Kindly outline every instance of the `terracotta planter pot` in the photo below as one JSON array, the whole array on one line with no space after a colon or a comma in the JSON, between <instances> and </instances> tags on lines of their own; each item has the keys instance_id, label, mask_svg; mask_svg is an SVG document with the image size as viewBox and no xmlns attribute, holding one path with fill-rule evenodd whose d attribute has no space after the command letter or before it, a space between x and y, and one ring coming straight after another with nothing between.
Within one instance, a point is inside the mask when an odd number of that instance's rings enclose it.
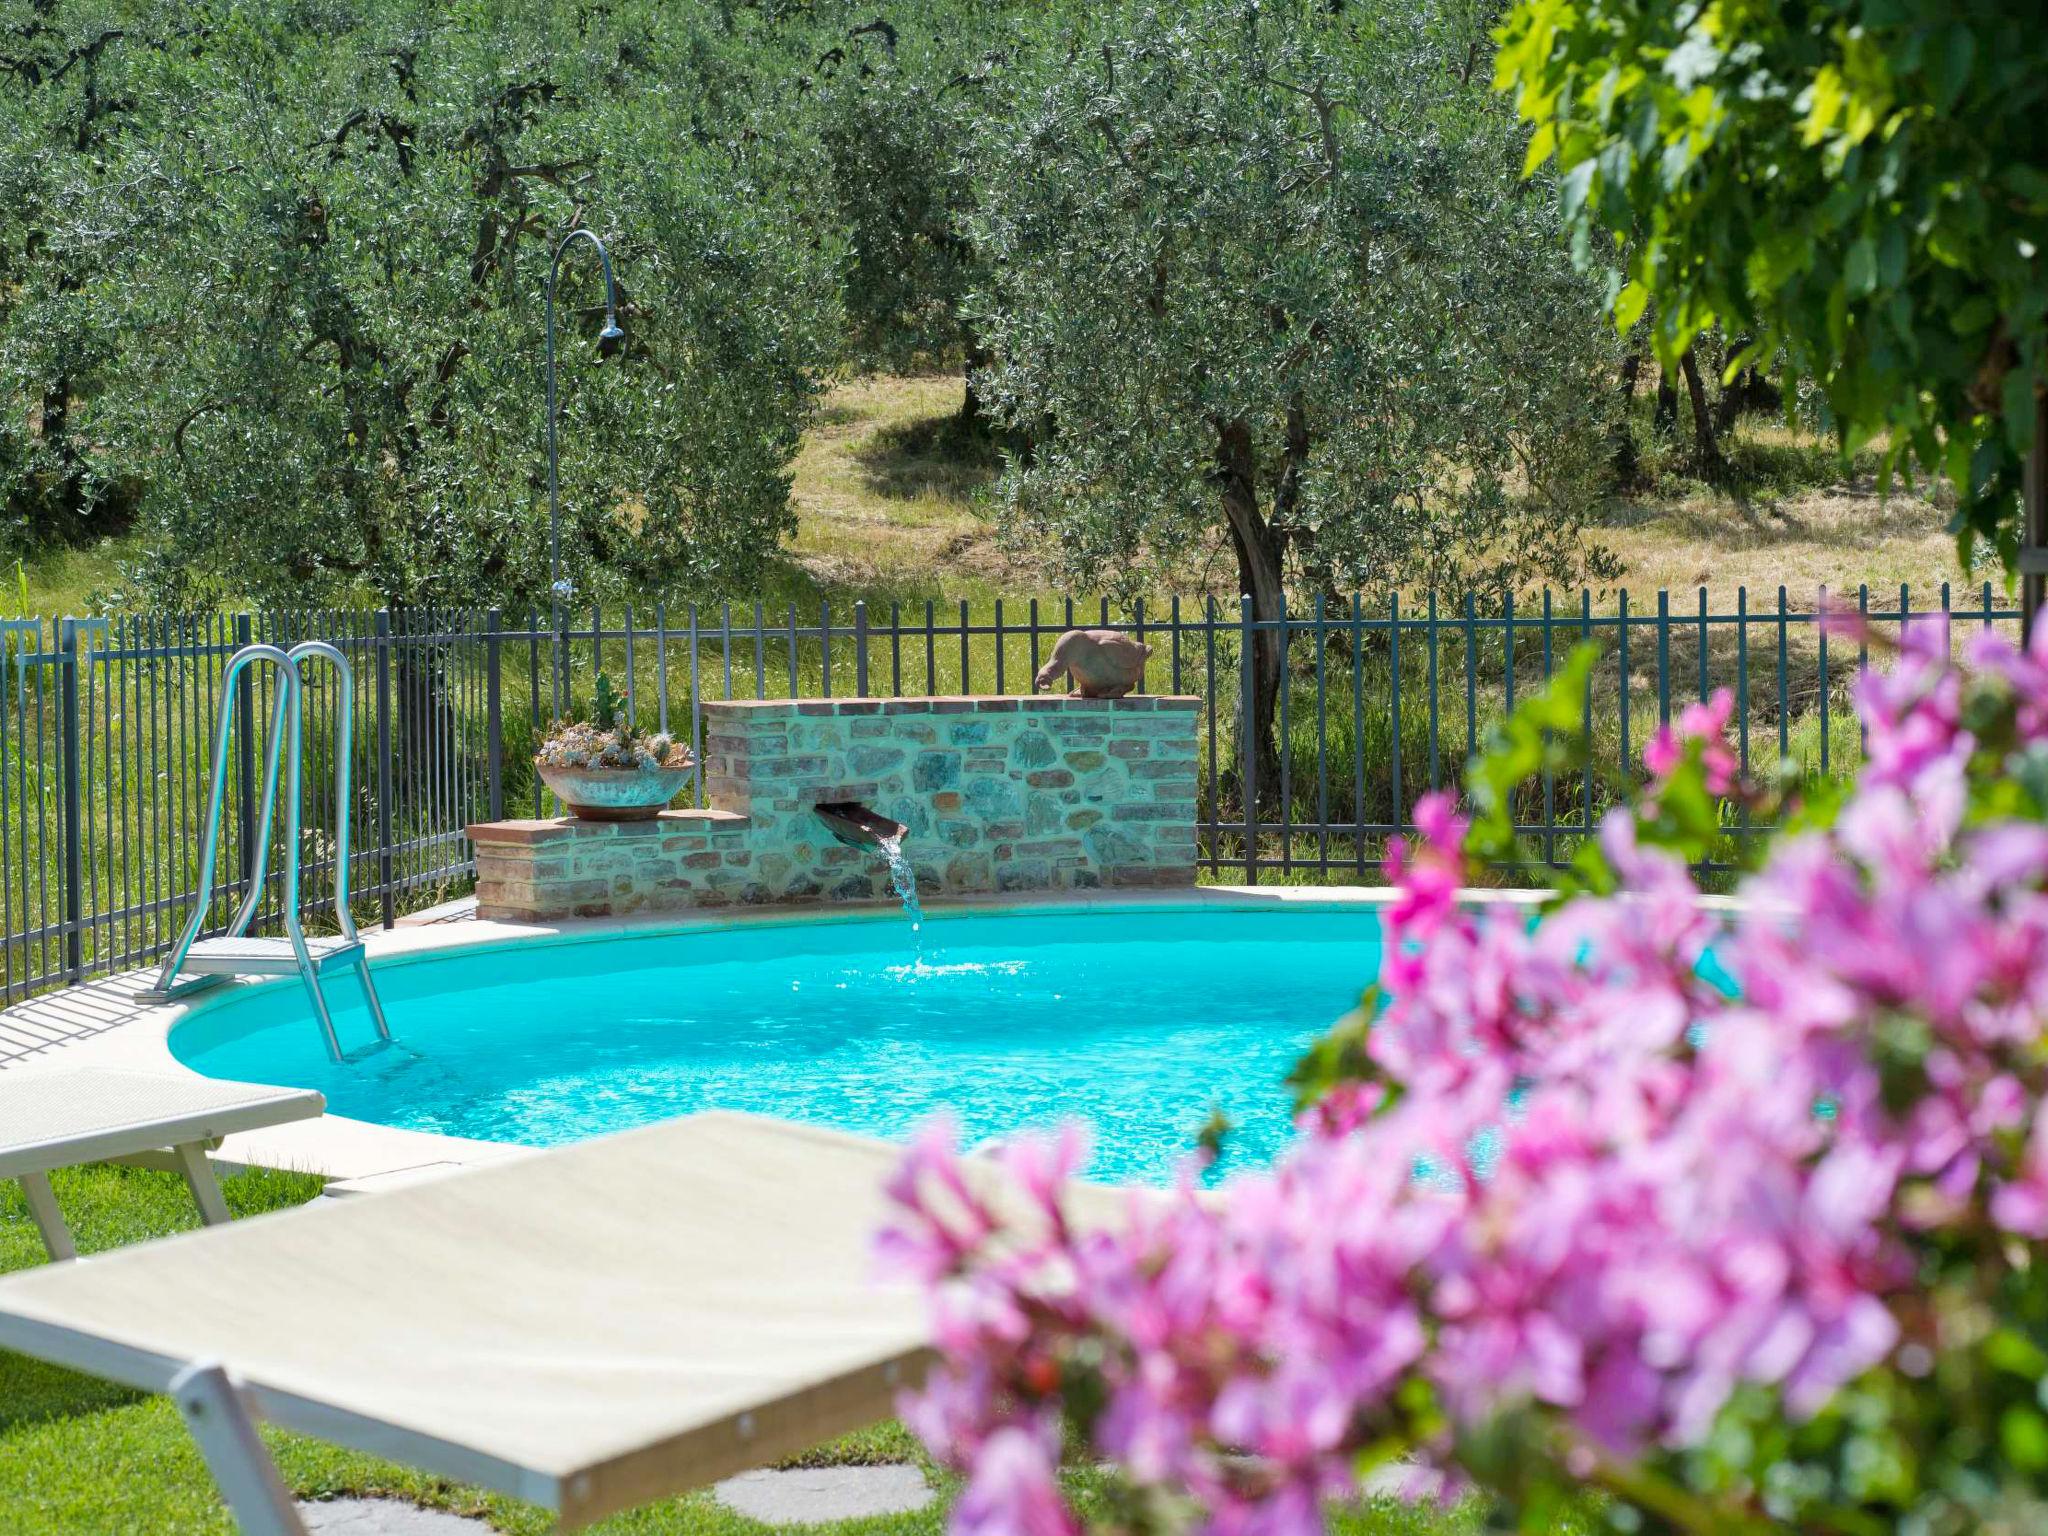
<instances>
[{"instance_id":1,"label":"terracotta planter pot","mask_svg":"<svg viewBox=\"0 0 2048 1536\"><path fill-rule=\"evenodd\" d=\"M662 769L630 769L559 767L536 764L540 777L578 819L597 821L634 821L654 819L673 799L692 775L694 764Z\"/></svg>"}]
</instances>

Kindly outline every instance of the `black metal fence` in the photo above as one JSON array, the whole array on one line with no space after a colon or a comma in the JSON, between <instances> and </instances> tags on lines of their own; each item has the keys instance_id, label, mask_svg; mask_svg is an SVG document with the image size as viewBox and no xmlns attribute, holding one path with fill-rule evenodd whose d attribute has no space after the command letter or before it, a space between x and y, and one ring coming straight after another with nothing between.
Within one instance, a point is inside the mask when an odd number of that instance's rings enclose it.
<instances>
[{"instance_id":1,"label":"black metal fence","mask_svg":"<svg viewBox=\"0 0 2048 1536\"><path fill-rule=\"evenodd\" d=\"M1201 698L1200 860L1213 879L1316 882L1370 878L1389 836L1411 826L1416 797L1455 780L1472 745L1586 638L1605 647L1583 710L1600 761L1621 777L1634 773L1647 735L1689 701L1729 687L1743 762L1791 756L1824 773L1847 770L1861 754L1847 686L1866 655L1815 622L1826 595L1713 605L1705 588L1689 593L1474 604L1329 602L1267 620L1211 599L1111 607L1040 601L765 610L759 605L586 612L560 625L538 613L344 611L12 621L0 626L0 915L0 1000L159 959L192 912L218 712L232 712L221 861L206 901L222 916L254 863L254 787L270 717L272 679L246 674L226 701L218 685L229 656L251 641L329 640L351 659L356 717L351 885L367 921L460 893L473 872L467 822L553 810L529 765L533 748L555 715L587 709L597 673L609 673L642 727L683 736L701 753L706 699L1027 692L1059 633L1071 627L1117 628L1151 645L1143 688ZM306 684L304 894L315 923L333 873L335 678L309 668ZM1546 860L1565 859L1607 802L1607 776L1593 770L1525 785L1516 816ZM1909 591L1850 599L1880 630L1942 608L1960 625L2018 625L1988 586L1917 605ZM1260 734L1245 657L1264 635L1279 635L1287 661L1264 751L1242 749Z\"/></svg>"},{"instance_id":2,"label":"black metal fence","mask_svg":"<svg viewBox=\"0 0 2048 1536\"><path fill-rule=\"evenodd\" d=\"M0 954L0 1000L158 959L174 942L198 898L200 844L208 811L215 726L224 707L232 714L219 859L209 905L240 897L256 851L256 812L276 680L260 669L243 673L226 696L219 686L229 658L245 644L326 639L351 659L355 707L353 893L365 916L391 918L461 880L471 861L462 827L485 809L487 627L480 615L312 611L269 615L147 615L9 622L0 635L0 898L7 940ZM302 871L310 921L330 896L334 854L337 679L328 668L305 673ZM274 920L282 879L273 855L264 917Z\"/></svg>"}]
</instances>

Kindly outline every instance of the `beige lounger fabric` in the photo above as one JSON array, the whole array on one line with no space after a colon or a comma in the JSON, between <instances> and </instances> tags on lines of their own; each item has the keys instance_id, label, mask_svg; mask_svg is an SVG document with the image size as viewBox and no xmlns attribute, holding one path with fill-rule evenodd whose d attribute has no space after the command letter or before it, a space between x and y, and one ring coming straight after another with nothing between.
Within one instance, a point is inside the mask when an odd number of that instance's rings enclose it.
<instances>
[{"instance_id":1,"label":"beige lounger fabric","mask_svg":"<svg viewBox=\"0 0 2048 1536\"><path fill-rule=\"evenodd\" d=\"M321 1095L313 1091L208 1079L185 1073L147 1073L94 1067L0 1072L0 1178L179 1145L319 1115L324 1107Z\"/></svg>"},{"instance_id":2,"label":"beige lounger fabric","mask_svg":"<svg viewBox=\"0 0 2048 1536\"><path fill-rule=\"evenodd\" d=\"M890 1414L895 1393L926 1361L926 1308L915 1287L876 1281L872 1242L887 1213L880 1185L902 1153L882 1143L737 1114L693 1116L355 1201L325 1202L0 1280L0 1344L159 1391L192 1361L223 1362L269 1420L557 1507L567 1527L748 1468Z\"/></svg>"}]
</instances>

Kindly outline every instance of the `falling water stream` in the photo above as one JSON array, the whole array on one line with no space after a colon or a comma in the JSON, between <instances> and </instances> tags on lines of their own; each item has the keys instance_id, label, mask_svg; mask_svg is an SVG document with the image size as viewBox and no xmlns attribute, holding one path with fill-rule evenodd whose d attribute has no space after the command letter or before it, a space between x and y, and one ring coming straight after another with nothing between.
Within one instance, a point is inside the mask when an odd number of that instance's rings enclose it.
<instances>
[{"instance_id":1,"label":"falling water stream","mask_svg":"<svg viewBox=\"0 0 2048 1536\"><path fill-rule=\"evenodd\" d=\"M904 831L879 837L877 843L887 860L894 889L901 900L904 913L910 921L913 941L921 949L921 932L923 916L918 894L915 871L910 859L903 848Z\"/></svg>"}]
</instances>

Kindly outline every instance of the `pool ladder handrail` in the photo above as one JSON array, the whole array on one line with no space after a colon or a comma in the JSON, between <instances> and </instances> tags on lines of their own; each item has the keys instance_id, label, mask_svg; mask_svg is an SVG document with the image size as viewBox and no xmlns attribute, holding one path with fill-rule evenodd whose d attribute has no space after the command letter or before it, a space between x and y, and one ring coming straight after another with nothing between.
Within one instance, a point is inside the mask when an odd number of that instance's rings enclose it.
<instances>
[{"instance_id":1,"label":"pool ladder handrail","mask_svg":"<svg viewBox=\"0 0 2048 1536\"><path fill-rule=\"evenodd\" d=\"M261 642L235 651L220 679L222 705L216 733L208 815L203 839L195 910L178 943L166 957L145 997L160 1001L185 996L235 975L299 975L306 985L330 1060L345 1059L319 980L320 971L334 964L350 963L358 975L379 1042L389 1043L392 1037L369 971L365 948L349 908L353 714L353 672L345 656L330 643L307 640L289 651ZM227 756L236 712L233 685L244 671L259 662L274 667L278 683L264 765L264 787L244 900L222 935L200 939L213 892L227 780ZM323 659L335 667L339 689L335 790L337 808L333 901L338 937L308 940L300 918L301 772L303 732L303 660ZM270 840L282 776L285 797L282 915L283 940L248 937L267 882Z\"/></svg>"}]
</instances>

